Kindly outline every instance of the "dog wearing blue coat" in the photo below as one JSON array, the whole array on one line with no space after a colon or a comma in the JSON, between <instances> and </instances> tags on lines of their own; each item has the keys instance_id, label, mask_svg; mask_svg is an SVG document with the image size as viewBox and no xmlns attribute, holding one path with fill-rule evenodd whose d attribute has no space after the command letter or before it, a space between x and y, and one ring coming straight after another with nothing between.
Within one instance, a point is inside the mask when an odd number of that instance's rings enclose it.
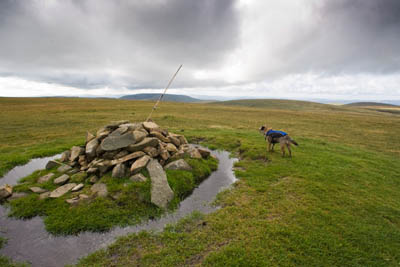
<instances>
[{"instance_id":1,"label":"dog wearing blue coat","mask_svg":"<svg viewBox=\"0 0 400 267\"><path fill-rule=\"evenodd\" d=\"M259 128L260 132L264 135L265 139L268 143L268 151L273 151L275 143L279 143L281 148L282 156L283 158L285 155L285 145L287 149L290 157L292 156L291 151L290 145L293 144L297 146L298 146L298 143L289 136L286 132L280 131L272 130L272 128L267 128L269 127L263 125Z\"/></svg>"}]
</instances>

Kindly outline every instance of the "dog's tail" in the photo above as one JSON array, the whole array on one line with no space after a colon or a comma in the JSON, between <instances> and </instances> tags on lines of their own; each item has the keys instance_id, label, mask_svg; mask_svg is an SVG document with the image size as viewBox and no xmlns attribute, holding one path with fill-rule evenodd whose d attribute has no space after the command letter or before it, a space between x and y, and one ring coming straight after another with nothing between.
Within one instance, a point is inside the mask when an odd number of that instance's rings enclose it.
<instances>
[{"instance_id":1,"label":"dog's tail","mask_svg":"<svg viewBox=\"0 0 400 267\"><path fill-rule=\"evenodd\" d=\"M298 143L294 140L290 138L290 142L297 146L298 146Z\"/></svg>"}]
</instances>

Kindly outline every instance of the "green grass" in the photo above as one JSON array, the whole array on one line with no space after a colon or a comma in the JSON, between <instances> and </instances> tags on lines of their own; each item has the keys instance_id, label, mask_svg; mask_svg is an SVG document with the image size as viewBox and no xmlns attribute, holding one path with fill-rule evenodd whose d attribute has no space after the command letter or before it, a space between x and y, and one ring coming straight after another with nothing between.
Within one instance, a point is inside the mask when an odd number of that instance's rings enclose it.
<instances>
[{"instance_id":1,"label":"green grass","mask_svg":"<svg viewBox=\"0 0 400 267\"><path fill-rule=\"evenodd\" d=\"M159 217L164 211L151 203L151 183L149 178L146 182L133 182L128 178L112 178L110 173L102 177L99 181L107 185L109 197L99 197L81 201L78 205L72 206L64 201L82 193L91 195L89 182L85 182L85 187L77 193L70 192L57 199L39 199L39 195L31 192L29 188L33 186L38 186L49 191L58 188L52 181L62 174L54 170L40 170L22 179L20 184L14 187L15 192L27 192L28 196L10 201L9 205L11 209L9 216L23 219L27 219L37 216L44 216L44 221L47 231L54 234L76 234L82 231L106 231L117 225L121 226L134 225L146 220ZM188 164L193 167L193 171L167 171L167 178L171 187L175 194L174 199L170 202L169 209L174 209L204 179L210 175L212 171L216 169L217 161L211 157L207 159L187 159ZM42 184L36 182L39 177L50 172L55 173L54 177L47 182ZM76 174L73 178L81 181ZM147 171L143 171L144 175L148 177Z\"/></svg>"},{"instance_id":2,"label":"green grass","mask_svg":"<svg viewBox=\"0 0 400 267\"><path fill-rule=\"evenodd\" d=\"M163 103L154 115L154 120L171 131L185 134L192 143L199 141L210 147L228 150L241 159L236 175L240 179L233 188L218 195L217 203L223 207L214 213L205 216L195 215L157 234L144 232L123 237L110 247L91 255L80 262L79 266L177 266L181 265L230 266L327 266L398 266L400 261L400 176L400 116L359 109L310 108L306 106L290 109L291 101L276 107L255 107L209 104L185 104ZM154 103L129 101L81 99L0 99L0 116L7 128L0 128L0 139L7 141L0 144L1 170L16 163L9 159L20 156L27 158L38 150L50 149L51 144L58 142L60 146L53 153L62 152L62 146L83 142L85 129L94 130L109 121L119 119L144 120ZM263 123L289 133L301 146L293 148L293 158L282 158L278 152L267 154L265 141L257 130ZM189 185L181 184L183 192Z\"/></svg>"}]
</instances>

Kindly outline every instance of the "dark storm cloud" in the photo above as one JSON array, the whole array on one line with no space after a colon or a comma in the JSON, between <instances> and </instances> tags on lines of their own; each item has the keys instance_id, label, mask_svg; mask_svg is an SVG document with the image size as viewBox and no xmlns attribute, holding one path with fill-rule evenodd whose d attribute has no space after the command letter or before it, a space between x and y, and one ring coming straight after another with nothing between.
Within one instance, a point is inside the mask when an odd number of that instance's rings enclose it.
<instances>
[{"instance_id":1,"label":"dark storm cloud","mask_svg":"<svg viewBox=\"0 0 400 267\"><path fill-rule=\"evenodd\" d=\"M187 71L221 66L227 54L237 46L238 26L238 17L234 0L208 0L204 1L172 0L137 1L119 0L115 1L99 0L76 1L72 0L60 1L24 1L2 0L0 4L0 75L13 75L28 79L53 82L87 88L103 86L157 87L162 86L180 63L184 63ZM191 77L183 73L179 82L181 86L189 86Z\"/></svg>"},{"instance_id":2,"label":"dark storm cloud","mask_svg":"<svg viewBox=\"0 0 400 267\"><path fill-rule=\"evenodd\" d=\"M283 67L283 71L293 71L297 72L310 71L322 71L338 73L357 73L361 72L372 73L391 73L400 71L400 0L327 0L317 3L314 9L312 25L304 29L299 29L298 34L294 36L290 46L283 49L282 55L288 63Z\"/></svg>"}]
</instances>

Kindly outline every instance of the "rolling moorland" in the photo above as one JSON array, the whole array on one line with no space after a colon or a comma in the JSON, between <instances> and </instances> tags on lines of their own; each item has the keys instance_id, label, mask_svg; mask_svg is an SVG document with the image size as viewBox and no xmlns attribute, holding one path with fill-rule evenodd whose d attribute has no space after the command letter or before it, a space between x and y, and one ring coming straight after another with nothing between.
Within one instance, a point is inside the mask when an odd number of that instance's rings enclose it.
<instances>
[{"instance_id":1,"label":"rolling moorland","mask_svg":"<svg viewBox=\"0 0 400 267\"><path fill-rule=\"evenodd\" d=\"M351 106L335 106L296 101L260 100L244 100L210 104L174 103L163 102L153 117L154 121L174 132L182 132L193 143L200 143L214 149L226 149L241 160L236 165L235 173L239 180L232 189L221 193L215 202L223 208L209 215L195 214L160 233L143 233L129 235L120 239L107 249L99 251L81 260L79 266L166 266L189 265L219 266L234 265L238 266L295 265L320 266L324 265L347 266L397 266L400 262L400 116L395 113L380 112L375 110ZM0 117L2 124L0 131L0 176L14 166L27 162L31 158L55 154L84 143L84 135L87 130L93 131L112 120L144 121L155 102L108 99L48 98L0 98ZM293 149L293 158L282 158L279 152L266 153L266 144L258 129L263 123L288 132L300 145ZM6 264L13 265L5 259L0 259Z\"/></svg>"}]
</instances>

